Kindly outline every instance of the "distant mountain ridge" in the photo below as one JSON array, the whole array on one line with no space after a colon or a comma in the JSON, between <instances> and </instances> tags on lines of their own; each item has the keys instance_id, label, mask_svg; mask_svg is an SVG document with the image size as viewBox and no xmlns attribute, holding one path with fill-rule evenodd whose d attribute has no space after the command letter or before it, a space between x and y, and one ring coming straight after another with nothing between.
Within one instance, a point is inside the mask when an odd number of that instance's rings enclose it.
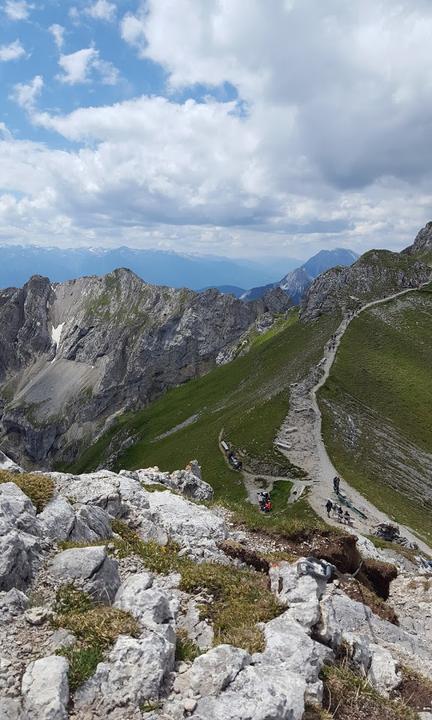
<instances>
[{"instance_id":1,"label":"distant mountain ridge","mask_svg":"<svg viewBox=\"0 0 432 720\"><path fill-rule=\"evenodd\" d=\"M169 388L201 376L216 366L219 353L228 351L263 315L268 326L272 314L284 313L290 307L290 299L280 289L273 291L257 303L246 303L212 289L199 293L189 290L150 285L129 270L119 269L104 276L91 276L54 284L48 277L34 276L20 289L8 288L0 292L0 440L3 448L22 461L48 464L61 455L62 459L74 459L81 446L89 443L115 413L142 408Z\"/></svg>"},{"instance_id":2,"label":"distant mountain ridge","mask_svg":"<svg viewBox=\"0 0 432 720\"><path fill-rule=\"evenodd\" d=\"M359 256L354 251L342 248L331 250L321 250L302 265L286 274L280 281L266 285L253 288L241 295L241 299L248 301L256 300L264 296L269 289L280 287L290 296L294 304L299 304L305 293L316 277L330 268L338 266L349 266L357 260Z\"/></svg>"},{"instance_id":3,"label":"distant mountain ridge","mask_svg":"<svg viewBox=\"0 0 432 720\"><path fill-rule=\"evenodd\" d=\"M21 287L35 274L50 277L52 282L62 282L85 276L104 275L120 267L127 267L147 283L178 288L185 287L194 290L199 290L204 287L231 286L246 288L271 281L274 277L274 266L271 261L260 263L243 259L233 259L221 257L192 255L152 249L135 249L126 246L112 249L96 248L48 248L33 246L0 245L0 288ZM286 268L295 267L298 261L286 257L283 261Z\"/></svg>"}]
</instances>

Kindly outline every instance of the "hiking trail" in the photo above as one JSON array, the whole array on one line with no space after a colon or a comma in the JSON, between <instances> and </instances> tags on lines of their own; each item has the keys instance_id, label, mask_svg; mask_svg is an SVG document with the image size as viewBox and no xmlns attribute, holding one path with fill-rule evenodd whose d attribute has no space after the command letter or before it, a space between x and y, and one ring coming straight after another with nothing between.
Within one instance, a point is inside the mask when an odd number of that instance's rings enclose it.
<instances>
[{"instance_id":1,"label":"hiking trail","mask_svg":"<svg viewBox=\"0 0 432 720\"><path fill-rule=\"evenodd\" d=\"M322 436L322 417L317 398L317 394L328 378L342 339L352 320L370 308L393 300L428 285L424 283L417 288L410 288L364 305L358 310L345 315L335 333L325 346L323 358L309 373L303 381L291 385L290 400L290 409L275 439L275 443L280 451L293 462L308 473L309 479L305 484L310 486L309 502L317 514L331 524L341 526L337 520L327 516L325 505L328 498L344 507L333 491L333 479L337 474L341 480L341 490L355 507L367 516L365 520L348 507L353 523L351 529L365 535L373 534L374 528L379 523L390 522L399 526L401 535L405 537L411 542L415 542L422 551L431 554L431 548L410 530L379 510L360 493L347 483L334 466L327 452Z\"/></svg>"}]
</instances>

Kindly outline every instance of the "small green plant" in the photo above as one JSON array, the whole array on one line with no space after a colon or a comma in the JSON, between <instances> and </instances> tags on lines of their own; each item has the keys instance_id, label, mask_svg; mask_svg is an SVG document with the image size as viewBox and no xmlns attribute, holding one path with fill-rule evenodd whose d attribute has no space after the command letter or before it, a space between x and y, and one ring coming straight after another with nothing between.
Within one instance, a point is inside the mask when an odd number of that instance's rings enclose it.
<instances>
[{"instance_id":1,"label":"small green plant","mask_svg":"<svg viewBox=\"0 0 432 720\"><path fill-rule=\"evenodd\" d=\"M82 646L61 649L56 653L67 658L69 662L69 670L68 674L69 682L69 686L71 690L75 690L94 674L98 665L103 659L103 650L101 646L95 645L86 645Z\"/></svg>"},{"instance_id":2,"label":"small green plant","mask_svg":"<svg viewBox=\"0 0 432 720\"><path fill-rule=\"evenodd\" d=\"M177 631L176 644L176 651L175 655L176 661L189 661L191 662L197 658L201 653L200 649L194 641L189 638L186 631L182 629Z\"/></svg>"},{"instance_id":3,"label":"small green plant","mask_svg":"<svg viewBox=\"0 0 432 720\"><path fill-rule=\"evenodd\" d=\"M135 618L129 613L116 608L99 605L95 605L87 594L74 588L73 585L64 585L57 591L55 605L56 614L52 624L57 628L67 628L77 637L77 643L73 647L63 649L57 652L69 659L69 682L72 689L76 688L93 675L98 663L102 661L104 651L112 645L121 634L137 636L140 630L139 625Z\"/></svg>"},{"instance_id":4,"label":"small green plant","mask_svg":"<svg viewBox=\"0 0 432 720\"><path fill-rule=\"evenodd\" d=\"M52 499L55 487L54 482L50 477L29 473L12 473L5 470L0 470L0 484L12 482L16 484L32 502L35 506L38 513L42 511L47 504Z\"/></svg>"}]
</instances>

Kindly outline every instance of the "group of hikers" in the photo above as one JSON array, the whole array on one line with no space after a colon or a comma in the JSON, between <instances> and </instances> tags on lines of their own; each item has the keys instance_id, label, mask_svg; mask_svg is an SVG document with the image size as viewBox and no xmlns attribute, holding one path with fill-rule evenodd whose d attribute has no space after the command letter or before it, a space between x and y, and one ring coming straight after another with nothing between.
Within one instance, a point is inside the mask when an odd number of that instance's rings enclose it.
<instances>
[{"instance_id":1,"label":"group of hikers","mask_svg":"<svg viewBox=\"0 0 432 720\"><path fill-rule=\"evenodd\" d=\"M258 501L261 512L268 513L272 510L272 505L270 495L268 492L262 491L258 493Z\"/></svg>"},{"instance_id":2,"label":"group of hikers","mask_svg":"<svg viewBox=\"0 0 432 720\"><path fill-rule=\"evenodd\" d=\"M350 514L347 510L343 511L342 507L336 503L334 503L331 499L327 499L325 507L327 512L328 517L330 518L332 513L333 518L337 519L342 524L352 525L352 519Z\"/></svg>"},{"instance_id":3,"label":"group of hikers","mask_svg":"<svg viewBox=\"0 0 432 720\"><path fill-rule=\"evenodd\" d=\"M345 512L342 507L337 503L328 498L325 505L326 511L329 518L332 516L342 524L352 525L352 519L350 514L346 508ZM336 495L340 498L340 479L337 475L333 479L333 488Z\"/></svg>"}]
</instances>

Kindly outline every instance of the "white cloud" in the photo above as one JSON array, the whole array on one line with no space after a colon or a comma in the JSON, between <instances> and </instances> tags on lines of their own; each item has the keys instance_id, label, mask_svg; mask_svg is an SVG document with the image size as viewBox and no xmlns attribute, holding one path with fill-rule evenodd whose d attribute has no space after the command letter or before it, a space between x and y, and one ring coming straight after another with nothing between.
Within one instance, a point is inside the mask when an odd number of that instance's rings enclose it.
<instances>
[{"instance_id":1,"label":"white cloud","mask_svg":"<svg viewBox=\"0 0 432 720\"><path fill-rule=\"evenodd\" d=\"M42 76L38 75L37 74L29 84L24 84L20 83L15 85L11 97L17 104L23 108L31 111L34 107L37 100L43 88L44 82Z\"/></svg>"},{"instance_id":2,"label":"white cloud","mask_svg":"<svg viewBox=\"0 0 432 720\"><path fill-rule=\"evenodd\" d=\"M27 19L33 6L24 0L6 0L4 7L4 11L9 19L16 21L23 20Z\"/></svg>"},{"instance_id":3,"label":"white cloud","mask_svg":"<svg viewBox=\"0 0 432 720\"><path fill-rule=\"evenodd\" d=\"M89 82L97 76L102 83L108 85L115 85L119 79L119 71L112 63L101 59L98 50L94 48L85 48L68 55L61 55L59 59L59 65L64 73L58 76L61 82L71 85L81 84Z\"/></svg>"},{"instance_id":4,"label":"white cloud","mask_svg":"<svg viewBox=\"0 0 432 720\"><path fill-rule=\"evenodd\" d=\"M59 64L63 72L59 77L62 83L73 85L88 82L92 62L98 57L98 51L93 48L86 48L67 55L61 55L59 59Z\"/></svg>"},{"instance_id":5,"label":"white cloud","mask_svg":"<svg viewBox=\"0 0 432 720\"><path fill-rule=\"evenodd\" d=\"M102 20L110 22L114 21L116 14L116 8L115 4L106 0L97 0L85 9L85 13L94 19L98 20Z\"/></svg>"},{"instance_id":6,"label":"white cloud","mask_svg":"<svg viewBox=\"0 0 432 720\"><path fill-rule=\"evenodd\" d=\"M307 256L323 245L330 247L348 245L357 251L374 245L400 247L409 243L417 228L430 218L432 202L432 80L429 57L432 37L432 6L425 0L352 0L352 4L336 0L273 0L271 14L263 0L147 0L136 15L126 14L120 25L121 36L143 56L164 66L171 90L184 89L198 82L212 91L227 82L229 97L237 95L241 101L223 102L210 98L180 103L160 97L140 97L110 106L80 108L63 116L37 111L22 98L34 123L60 135L68 150L54 151L40 145L5 139L0 144L0 185L5 193L0 203L0 232L14 232L15 237L67 242L157 245L167 248L248 255L270 252ZM74 84L92 81L117 82L117 71L91 47L60 57L63 83Z\"/></svg>"},{"instance_id":7,"label":"white cloud","mask_svg":"<svg viewBox=\"0 0 432 720\"><path fill-rule=\"evenodd\" d=\"M49 27L49 31L52 35L54 39L56 45L58 49L62 48L64 41L65 28L58 24L54 24Z\"/></svg>"},{"instance_id":8,"label":"white cloud","mask_svg":"<svg viewBox=\"0 0 432 720\"><path fill-rule=\"evenodd\" d=\"M144 56L147 43L145 29L145 18L140 16L136 16L131 13L127 13L122 19L120 25L120 30L122 39L129 44L138 49L141 56Z\"/></svg>"},{"instance_id":9,"label":"white cloud","mask_svg":"<svg viewBox=\"0 0 432 720\"><path fill-rule=\"evenodd\" d=\"M26 55L25 50L20 41L17 40L7 45L0 46L0 62L6 62L16 60Z\"/></svg>"}]
</instances>

